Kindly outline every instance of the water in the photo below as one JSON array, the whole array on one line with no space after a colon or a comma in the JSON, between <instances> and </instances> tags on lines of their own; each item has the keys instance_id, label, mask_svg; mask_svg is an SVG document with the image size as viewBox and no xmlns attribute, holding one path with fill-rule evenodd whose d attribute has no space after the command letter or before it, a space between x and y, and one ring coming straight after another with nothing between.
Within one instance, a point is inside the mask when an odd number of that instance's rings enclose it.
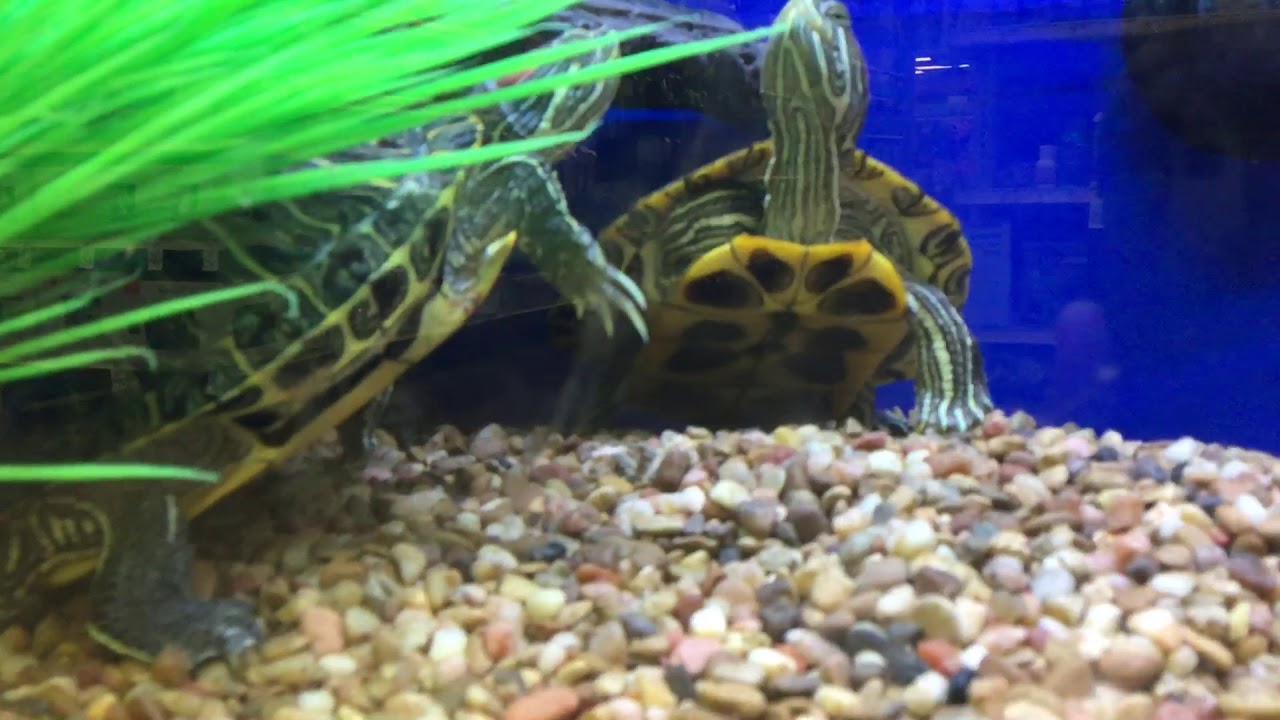
<instances>
[{"instance_id":1,"label":"water","mask_svg":"<svg viewBox=\"0 0 1280 720\"><path fill-rule=\"evenodd\" d=\"M853 2L854 25L870 64L872 101L860 144L916 181L957 214L974 249L972 292L964 314L982 346L994 400L1004 410L1027 409L1043 422L1114 428L1137 438L1194 435L1212 440L1280 450L1272 414L1280 402L1277 380L1280 237L1266 210L1280 192L1280 169L1256 138L1241 138L1203 118L1180 127L1162 115L1171 103L1209 104L1208 92L1230 96L1234 88L1257 104L1256 85L1190 75L1151 105L1149 69L1141 78L1129 69L1119 29L1120 2L969 2L947 3ZM638 195L757 137L695 113L614 110L592 141L561 170L576 213L593 228L603 227ZM734 16L747 26L769 22L776 4L744 1L705 6ZM881 390L881 405L910 404L910 387L903 383ZM1248 61L1247 45L1235 38L1236 62ZM1271 69L1265 56L1248 67L1259 73ZM1220 151L1204 144L1231 144L1233 137L1244 146ZM1192 47L1222 56L1208 40Z\"/></svg>"}]
</instances>

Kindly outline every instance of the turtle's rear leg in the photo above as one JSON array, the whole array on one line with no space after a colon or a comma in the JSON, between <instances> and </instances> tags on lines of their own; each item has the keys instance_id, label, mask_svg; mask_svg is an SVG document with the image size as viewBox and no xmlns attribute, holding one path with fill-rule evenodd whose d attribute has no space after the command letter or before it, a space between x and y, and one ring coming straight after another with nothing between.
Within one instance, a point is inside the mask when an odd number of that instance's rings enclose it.
<instances>
[{"instance_id":1,"label":"turtle's rear leg","mask_svg":"<svg viewBox=\"0 0 1280 720\"><path fill-rule=\"evenodd\" d=\"M912 281L908 286L909 319L916 358L916 369L914 381L915 400L913 419L919 428L946 432L965 431L978 424L993 407L978 346L961 315L937 287Z\"/></svg>"},{"instance_id":2,"label":"turtle's rear leg","mask_svg":"<svg viewBox=\"0 0 1280 720\"><path fill-rule=\"evenodd\" d=\"M95 639L117 652L145 660L153 657L169 645L185 651L193 666L218 657L234 661L263 638L253 607L239 600L208 600L195 597L190 588L193 555L187 541L187 523L173 494L162 490L143 488L123 490L111 515L101 560L90 589L95 614L89 630Z\"/></svg>"}]
</instances>

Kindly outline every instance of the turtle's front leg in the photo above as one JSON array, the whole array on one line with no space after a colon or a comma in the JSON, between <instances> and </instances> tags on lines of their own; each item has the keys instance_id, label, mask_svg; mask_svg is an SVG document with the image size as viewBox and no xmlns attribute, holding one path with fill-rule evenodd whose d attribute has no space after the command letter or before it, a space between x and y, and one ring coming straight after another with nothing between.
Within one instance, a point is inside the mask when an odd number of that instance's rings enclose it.
<instances>
[{"instance_id":1,"label":"turtle's front leg","mask_svg":"<svg viewBox=\"0 0 1280 720\"><path fill-rule=\"evenodd\" d=\"M647 340L647 327L644 319L645 299L639 287L628 277L610 263L590 232L573 217L554 171L542 161L531 157L515 156L491 163L469 173L458 190L456 223L458 237L482 240L510 231L516 231L519 246L534 262L551 283L576 307L579 315L589 310L598 315L608 335L613 336L615 312L625 317L643 340ZM445 280L448 284L451 268L447 263Z\"/></svg>"},{"instance_id":2,"label":"turtle's front leg","mask_svg":"<svg viewBox=\"0 0 1280 720\"><path fill-rule=\"evenodd\" d=\"M946 432L965 431L978 424L993 407L978 346L962 316L937 287L918 282L908 282L908 315L916 355L914 421L919 428Z\"/></svg>"},{"instance_id":3,"label":"turtle's front leg","mask_svg":"<svg viewBox=\"0 0 1280 720\"><path fill-rule=\"evenodd\" d=\"M90 587L95 616L89 630L95 639L117 652L145 660L152 658L168 645L184 650L193 666L215 658L238 659L244 652L261 641L262 636L253 607L239 600L205 600L191 593L192 553L187 543L185 518L172 493L153 488L113 490L122 494L113 498L101 561Z\"/></svg>"}]
</instances>

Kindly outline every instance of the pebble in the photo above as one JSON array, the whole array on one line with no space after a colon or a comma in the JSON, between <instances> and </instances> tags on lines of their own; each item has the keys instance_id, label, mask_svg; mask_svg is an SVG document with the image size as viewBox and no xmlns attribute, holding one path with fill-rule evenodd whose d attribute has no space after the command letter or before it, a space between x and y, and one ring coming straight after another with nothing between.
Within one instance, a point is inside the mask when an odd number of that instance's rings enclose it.
<instances>
[{"instance_id":1,"label":"pebble","mask_svg":"<svg viewBox=\"0 0 1280 720\"><path fill-rule=\"evenodd\" d=\"M492 424L471 437L445 427L415 446L383 446L322 526L278 508L285 522L237 520L243 532L215 534L218 551L199 561L201 596L233 592L257 604L271 636L240 675L221 662L192 670L181 654L146 665L119 660L89 644L82 628L87 604L71 602L35 625L0 631L0 705L37 701L99 720L176 716L193 718L507 720L870 720L903 716L960 720L993 717L1060 720L1280 718L1280 656L1275 645L1280 543L1280 459L1187 438L1151 444L1083 428L1036 428L1030 417L995 413L972 435L917 435L901 438L848 426L788 426L769 432L689 428L685 432L533 438Z\"/></svg>"}]
</instances>

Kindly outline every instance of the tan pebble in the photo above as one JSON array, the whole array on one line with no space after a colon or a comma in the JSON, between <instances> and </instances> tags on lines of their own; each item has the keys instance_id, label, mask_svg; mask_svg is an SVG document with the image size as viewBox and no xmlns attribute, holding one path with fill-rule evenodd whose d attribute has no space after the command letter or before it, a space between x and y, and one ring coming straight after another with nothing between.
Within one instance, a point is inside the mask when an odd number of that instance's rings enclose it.
<instances>
[{"instance_id":1,"label":"tan pebble","mask_svg":"<svg viewBox=\"0 0 1280 720\"><path fill-rule=\"evenodd\" d=\"M1135 693L1124 696L1116 706L1116 715L1124 720L1152 720L1156 708L1154 699L1148 695Z\"/></svg>"},{"instance_id":2,"label":"tan pebble","mask_svg":"<svg viewBox=\"0 0 1280 720\"><path fill-rule=\"evenodd\" d=\"M565 591L559 588L545 587L540 587L527 597L524 602L529 618L535 622L546 622L552 620L567 603L567 597Z\"/></svg>"},{"instance_id":3,"label":"tan pebble","mask_svg":"<svg viewBox=\"0 0 1280 720\"><path fill-rule=\"evenodd\" d=\"M516 630L510 622L505 620L495 620L484 627L482 634L483 646L487 655L494 661L501 661L513 652L516 642Z\"/></svg>"},{"instance_id":4,"label":"tan pebble","mask_svg":"<svg viewBox=\"0 0 1280 720\"><path fill-rule=\"evenodd\" d=\"M1076 697L1086 697L1094 693L1094 680L1092 667L1088 659L1083 657L1074 645L1063 643L1053 643L1046 650L1045 656L1050 666L1043 685L1062 698Z\"/></svg>"},{"instance_id":5,"label":"tan pebble","mask_svg":"<svg viewBox=\"0 0 1280 720\"><path fill-rule=\"evenodd\" d=\"M1104 677L1123 689L1134 691L1148 689L1159 677L1164 668L1165 660L1158 646L1147 638L1136 635L1119 635L1112 639L1111 644L1098 660L1098 669Z\"/></svg>"},{"instance_id":6,"label":"tan pebble","mask_svg":"<svg viewBox=\"0 0 1280 720\"><path fill-rule=\"evenodd\" d=\"M445 565L436 565L426 571L424 583L432 608L438 609L445 607L448 603L448 598L456 588L462 585L463 581L462 573L455 568Z\"/></svg>"},{"instance_id":7,"label":"tan pebble","mask_svg":"<svg viewBox=\"0 0 1280 720\"><path fill-rule=\"evenodd\" d=\"M503 577L498 588L498 593L503 597L520 602L525 602L540 589L539 585L529 578L515 574L508 574Z\"/></svg>"},{"instance_id":8,"label":"tan pebble","mask_svg":"<svg viewBox=\"0 0 1280 720\"><path fill-rule=\"evenodd\" d=\"M124 706L115 694L109 692L98 696L85 707L84 712L85 720L128 720L128 714Z\"/></svg>"},{"instance_id":9,"label":"tan pebble","mask_svg":"<svg viewBox=\"0 0 1280 720\"><path fill-rule=\"evenodd\" d=\"M1009 720L1062 720L1060 715L1046 708L1032 702L1024 700L1013 700L1004 705L1003 717Z\"/></svg>"},{"instance_id":10,"label":"tan pebble","mask_svg":"<svg viewBox=\"0 0 1280 720\"><path fill-rule=\"evenodd\" d=\"M1002 717L1001 709L1006 700L1010 686L1009 680L1002 676L996 675L981 675L973 680L970 685L969 692L970 703L989 717Z\"/></svg>"},{"instance_id":11,"label":"tan pebble","mask_svg":"<svg viewBox=\"0 0 1280 720\"><path fill-rule=\"evenodd\" d=\"M1154 554L1155 559L1164 567L1176 570L1186 569L1191 565L1193 558L1191 550L1180 544L1166 544L1155 549Z\"/></svg>"},{"instance_id":12,"label":"tan pebble","mask_svg":"<svg viewBox=\"0 0 1280 720\"><path fill-rule=\"evenodd\" d=\"M634 680L636 687L636 691L642 704L649 708L673 709L677 706L679 699L667 684L660 669L654 666L645 666L637 669L634 674Z\"/></svg>"},{"instance_id":13,"label":"tan pebble","mask_svg":"<svg viewBox=\"0 0 1280 720\"><path fill-rule=\"evenodd\" d=\"M627 691L629 680L627 672L621 669L614 669L602 673L592 681L592 689L601 697L611 697L621 695Z\"/></svg>"},{"instance_id":14,"label":"tan pebble","mask_svg":"<svg viewBox=\"0 0 1280 720\"><path fill-rule=\"evenodd\" d=\"M1244 693L1228 692L1218 697L1218 703L1223 712L1228 717L1245 718L1252 720L1280 720L1280 692L1273 691L1266 693ZM1170 714L1166 716L1157 715L1156 720L1190 720L1192 716Z\"/></svg>"},{"instance_id":15,"label":"tan pebble","mask_svg":"<svg viewBox=\"0 0 1280 720\"><path fill-rule=\"evenodd\" d=\"M710 680L699 680L695 686L698 701L714 710L726 713L735 718L754 718L763 714L768 704L764 694L758 687Z\"/></svg>"},{"instance_id":16,"label":"tan pebble","mask_svg":"<svg viewBox=\"0 0 1280 720\"><path fill-rule=\"evenodd\" d=\"M316 658L312 655L305 652L297 655L286 657L264 664L250 667L248 672L252 682L256 678L257 684L278 684L293 687L299 687L307 685L321 678Z\"/></svg>"},{"instance_id":17,"label":"tan pebble","mask_svg":"<svg viewBox=\"0 0 1280 720\"><path fill-rule=\"evenodd\" d=\"M401 581L407 585L417 582L426 568L427 564L427 558L423 550L416 545L408 543L401 542L391 546L390 553L396 564L397 572Z\"/></svg>"},{"instance_id":18,"label":"tan pebble","mask_svg":"<svg viewBox=\"0 0 1280 720\"><path fill-rule=\"evenodd\" d=\"M1253 604L1246 601L1236 602L1229 612L1227 639L1232 642L1238 642L1248 634L1250 627L1253 608Z\"/></svg>"},{"instance_id":19,"label":"tan pebble","mask_svg":"<svg viewBox=\"0 0 1280 720\"><path fill-rule=\"evenodd\" d=\"M574 685L593 678L608 667L607 663L597 656L591 653L585 653L570 659L561 665L552 676L557 683L568 685Z\"/></svg>"},{"instance_id":20,"label":"tan pebble","mask_svg":"<svg viewBox=\"0 0 1280 720\"><path fill-rule=\"evenodd\" d=\"M1126 622L1127 629L1151 640L1166 652L1170 652L1182 644L1184 636L1183 627L1168 609L1161 607L1152 607L1141 610L1130 615Z\"/></svg>"},{"instance_id":21,"label":"tan pebble","mask_svg":"<svg viewBox=\"0 0 1280 720\"><path fill-rule=\"evenodd\" d=\"M839 567L825 569L817 577L809 593L809 601L819 609L829 612L834 610L841 606L852 593L855 587L853 580L846 575Z\"/></svg>"},{"instance_id":22,"label":"tan pebble","mask_svg":"<svg viewBox=\"0 0 1280 720\"><path fill-rule=\"evenodd\" d=\"M910 612L910 619L922 628L926 637L946 640L956 645L963 641L959 620L953 603L948 599L939 595L931 594L920 597L916 600Z\"/></svg>"},{"instance_id":23,"label":"tan pebble","mask_svg":"<svg viewBox=\"0 0 1280 720\"><path fill-rule=\"evenodd\" d=\"M858 693L850 689L834 685L824 684L813 694L813 700L820 709L829 716L838 720L856 720L863 717L866 712L865 706Z\"/></svg>"},{"instance_id":24,"label":"tan pebble","mask_svg":"<svg viewBox=\"0 0 1280 720\"><path fill-rule=\"evenodd\" d=\"M343 621L336 610L323 606L314 606L303 612L299 623L301 632L306 636L313 653L320 655L341 651L345 647Z\"/></svg>"},{"instance_id":25,"label":"tan pebble","mask_svg":"<svg viewBox=\"0 0 1280 720\"><path fill-rule=\"evenodd\" d=\"M417 692L399 692L387 698L382 705L382 710L391 715L419 718L426 716L437 703L428 695ZM480 687L476 685L468 686L468 691L473 687Z\"/></svg>"},{"instance_id":26,"label":"tan pebble","mask_svg":"<svg viewBox=\"0 0 1280 720\"><path fill-rule=\"evenodd\" d=\"M1213 665L1220 671L1224 672L1230 670L1235 664L1234 658L1230 650L1221 643L1190 628L1186 628L1183 633L1186 644L1194 650L1204 659Z\"/></svg>"},{"instance_id":27,"label":"tan pebble","mask_svg":"<svg viewBox=\"0 0 1280 720\"><path fill-rule=\"evenodd\" d=\"M563 720L572 716L578 709L580 702L578 695L571 688L561 687L549 687L536 690L516 699L508 705L503 715L504 720Z\"/></svg>"}]
</instances>

